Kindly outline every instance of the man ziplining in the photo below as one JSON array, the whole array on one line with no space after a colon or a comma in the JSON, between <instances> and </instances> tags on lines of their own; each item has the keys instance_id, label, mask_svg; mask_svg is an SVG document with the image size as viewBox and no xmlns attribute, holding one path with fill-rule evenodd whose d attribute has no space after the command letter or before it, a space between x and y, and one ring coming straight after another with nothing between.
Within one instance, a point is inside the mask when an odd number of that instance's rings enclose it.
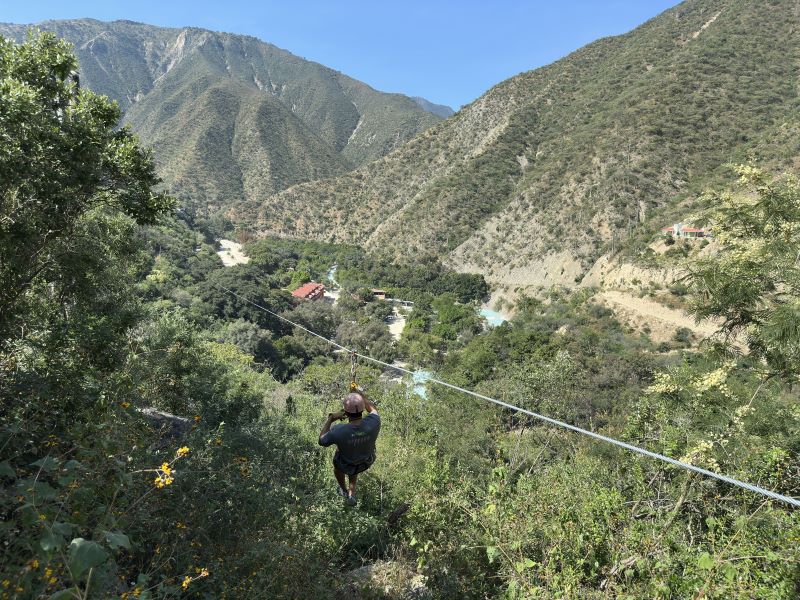
<instances>
[{"instance_id":1,"label":"man ziplining","mask_svg":"<svg viewBox=\"0 0 800 600\"><path fill-rule=\"evenodd\" d=\"M319 444L324 447L336 444L337 448L333 458L334 474L338 483L337 493L346 499L348 505L353 506L358 502L355 492L358 474L368 469L375 461L375 445L381 425L380 417L373 403L369 400L360 388L346 395L343 401L343 410L329 414L319 436ZM333 422L348 418L348 423L331 428ZM345 476L349 477L349 488L346 483ZM362 414L365 409L368 414L362 418Z\"/></svg>"}]
</instances>

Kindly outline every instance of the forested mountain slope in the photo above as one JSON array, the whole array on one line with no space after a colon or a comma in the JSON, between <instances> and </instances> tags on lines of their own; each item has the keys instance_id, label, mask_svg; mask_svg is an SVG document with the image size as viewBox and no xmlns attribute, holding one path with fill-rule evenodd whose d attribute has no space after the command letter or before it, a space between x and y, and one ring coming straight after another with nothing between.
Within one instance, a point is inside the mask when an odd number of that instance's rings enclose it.
<instances>
[{"instance_id":1,"label":"forested mountain slope","mask_svg":"<svg viewBox=\"0 0 800 600\"><path fill-rule=\"evenodd\" d=\"M341 177L297 186L264 200L257 211L261 228L269 232L334 240L360 238L373 250L399 256L433 252L463 270L483 272L496 284L519 285L575 284L610 242L619 240L723 164L753 148L758 151L775 148L758 136L797 120L800 35L797 1L688 0L625 35L599 40L546 67L518 75L496 86L450 119L426 131L398 151Z\"/></svg>"},{"instance_id":2,"label":"forested mountain slope","mask_svg":"<svg viewBox=\"0 0 800 600\"><path fill-rule=\"evenodd\" d=\"M256 200L296 183L336 175L387 153L441 119L407 96L379 92L339 72L298 57L256 38L191 28L169 29L126 21L105 22L83 19L45 22L38 26L72 42L79 61L82 84L119 102L127 122L155 152L160 173L173 193L201 204L219 206L229 201ZM22 41L28 25L0 25L0 34Z\"/></svg>"}]
</instances>

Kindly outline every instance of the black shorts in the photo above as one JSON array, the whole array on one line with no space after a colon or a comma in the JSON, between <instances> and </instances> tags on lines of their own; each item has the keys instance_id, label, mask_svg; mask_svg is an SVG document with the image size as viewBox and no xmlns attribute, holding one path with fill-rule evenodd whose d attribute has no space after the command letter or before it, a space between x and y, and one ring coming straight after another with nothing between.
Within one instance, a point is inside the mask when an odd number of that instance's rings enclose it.
<instances>
[{"instance_id":1,"label":"black shorts","mask_svg":"<svg viewBox=\"0 0 800 600\"><path fill-rule=\"evenodd\" d=\"M348 463L344 463L340 459L338 452L334 454L333 463L336 468L347 475L356 475L369 469L374 462L375 456L373 455L367 462L356 465L352 465Z\"/></svg>"}]
</instances>

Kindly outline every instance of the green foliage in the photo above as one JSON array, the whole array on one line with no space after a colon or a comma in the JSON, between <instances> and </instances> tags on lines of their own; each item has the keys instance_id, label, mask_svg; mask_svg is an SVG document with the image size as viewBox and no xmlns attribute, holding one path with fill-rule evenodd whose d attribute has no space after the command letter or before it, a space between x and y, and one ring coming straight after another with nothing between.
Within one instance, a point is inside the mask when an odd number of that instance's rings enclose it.
<instances>
[{"instance_id":1,"label":"green foliage","mask_svg":"<svg viewBox=\"0 0 800 600\"><path fill-rule=\"evenodd\" d=\"M112 207L141 223L151 222L171 204L166 195L153 193L150 188L158 182L149 154L141 149L127 129L115 129L119 115L118 108L107 99L77 87L70 76L77 66L67 44L48 34L38 34L21 46L0 37L0 128L4 133L3 151L0 155L0 313L0 334L5 338L24 297L37 282L45 280L56 281L66 277L71 255L70 235L79 227L87 214L102 207Z\"/></svg>"},{"instance_id":2,"label":"green foliage","mask_svg":"<svg viewBox=\"0 0 800 600\"><path fill-rule=\"evenodd\" d=\"M248 265L240 265L226 269L214 271L198 285L198 292L206 310L217 318L232 319L243 318L273 332L289 333L288 326L276 317L260 309L257 304L275 313L280 313L293 307L291 296L287 291L279 289L273 282L259 272L256 267ZM234 297L229 290L236 294Z\"/></svg>"},{"instance_id":3,"label":"green foliage","mask_svg":"<svg viewBox=\"0 0 800 600\"><path fill-rule=\"evenodd\" d=\"M707 215L721 249L717 254L698 261L691 267L691 276L697 299L693 307L697 317L720 317L723 321L723 331L730 335L743 334L753 355L765 359L769 372L793 380L797 378L800 361L800 304L798 298L800 275L797 259L800 248L797 232L800 225L800 187L793 177L771 182L766 174L753 167L742 166L738 168L742 189L732 193L726 192L711 194L705 201L712 206Z\"/></svg>"},{"instance_id":4,"label":"green foliage","mask_svg":"<svg viewBox=\"0 0 800 600\"><path fill-rule=\"evenodd\" d=\"M673 339L680 344L687 347L691 344L693 333L691 329L683 327L679 327L675 332Z\"/></svg>"},{"instance_id":5,"label":"green foliage","mask_svg":"<svg viewBox=\"0 0 800 600\"><path fill-rule=\"evenodd\" d=\"M339 342L349 348L355 348L359 353L364 353L384 362L391 362L395 355L392 339L386 326L381 323L373 321L365 324L349 321L344 321L337 330L336 337Z\"/></svg>"},{"instance_id":6,"label":"green foliage","mask_svg":"<svg viewBox=\"0 0 800 600\"><path fill-rule=\"evenodd\" d=\"M669 292L676 296L681 297L685 296L689 292L689 287L685 283L681 282L675 282L669 286Z\"/></svg>"},{"instance_id":7,"label":"green foliage","mask_svg":"<svg viewBox=\"0 0 800 600\"><path fill-rule=\"evenodd\" d=\"M200 415L214 427L222 422L232 425L250 422L257 416L264 401L265 390L270 390L271 378L252 369L253 356L245 354L234 345L202 341L192 324L179 312L168 312L140 325L131 335L136 350L126 367L142 405L163 408L174 414Z\"/></svg>"},{"instance_id":8,"label":"green foliage","mask_svg":"<svg viewBox=\"0 0 800 600\"><path fill-rule=\"evenodd\" d=\"M246 250L253 264L272 274L280 270L293 272L293 280L312 279L326 283L330 266L337 265L335 277L337 283L350 289L363 288L367 291L375 287L385 288L394 297L414 301L426 294L437 296L445 293L454 294L460 302L480 301L488 295L490 289L482 275L459 273L447 268L433 256L416 256L413 261L395 261L368 254L361 247L347 244L336 244L287 238L268 238L248 243Z\"/></svg>"}]
</instances>

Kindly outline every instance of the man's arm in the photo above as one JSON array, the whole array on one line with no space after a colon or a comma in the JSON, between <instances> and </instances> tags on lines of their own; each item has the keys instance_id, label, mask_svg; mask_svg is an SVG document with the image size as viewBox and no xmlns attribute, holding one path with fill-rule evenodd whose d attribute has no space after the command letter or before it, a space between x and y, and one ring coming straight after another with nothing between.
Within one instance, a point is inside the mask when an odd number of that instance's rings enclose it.
<instances>
[{"instance_id":1,"label":"man's arm","mask_svg":"<svg viewBox=\"0 0 800 600\"><path fill-rule=\"evenodd\" d=\"M363 398L365 402L365 408L369 414L378 414L376 407L372 402L367 396L363 390L359 388L359 393Z\"/></svg>"},{"instance_id":2,"label":"man's arm","mask_svg":"<svg viewBox=\"0 0 800 600\"><path fill-rule=\"evenodd\" d=\"M319 444L324 446L329 444L323 443L323 438L330 430L332 423L336 421L340 420L344 418L344 411L338 411L334 413L329 413L327 418L319 435Z\"/></svg>"}]
</instances>

